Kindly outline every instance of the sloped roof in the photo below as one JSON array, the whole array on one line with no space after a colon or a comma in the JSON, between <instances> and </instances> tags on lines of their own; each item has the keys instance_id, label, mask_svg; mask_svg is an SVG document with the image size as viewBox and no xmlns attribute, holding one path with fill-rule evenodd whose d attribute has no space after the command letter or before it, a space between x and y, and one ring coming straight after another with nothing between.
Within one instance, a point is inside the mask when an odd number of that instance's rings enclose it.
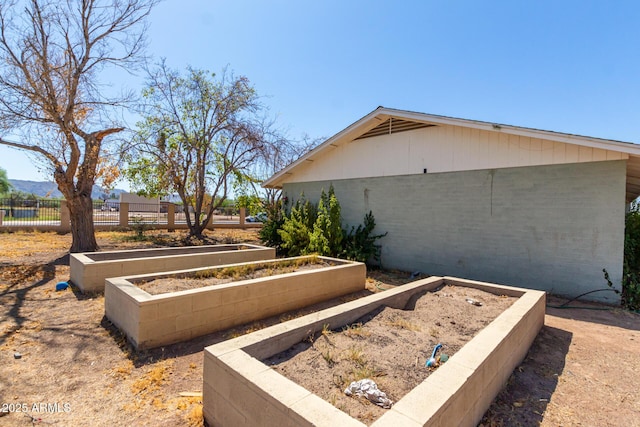
<instances>
[{"instance_id":1,"label":"sloped roof","mask_svg":"<svg viewBox=\"0 0 640 427\"><path fill-rule=\"evenodd\" d=\"M577 135L502 124L436 115L382 107L381 106L328 139L265 181L262 187L269 188L280 188L289 176L295 173L296 169L306 162L311 161L323 151L358 139L440 125L450 125L542 139L570 144L619 152L628 154L626 196L628 202L640 196L640 145L632 143Z\"/></svg>"}]
</instances>

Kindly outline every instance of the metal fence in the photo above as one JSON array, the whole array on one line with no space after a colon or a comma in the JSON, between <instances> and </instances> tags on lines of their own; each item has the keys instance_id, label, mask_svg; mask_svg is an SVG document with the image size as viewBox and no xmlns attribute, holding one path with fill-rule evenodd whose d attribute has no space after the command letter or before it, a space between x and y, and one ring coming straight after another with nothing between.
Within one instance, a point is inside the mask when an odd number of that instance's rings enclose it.
<instances>
[{"instance_id":1,"label":"metal fence","mask_svg":"<svg viewBox=\"0 0 640 427\"><path fill-rule=\"evenodd\" d=\"M60 200L46 199L25 199L5 198L0 200L0 224L5 226L18 225L55 225L60 223L60 208L61 204Z\"/></svg>"},{"instance_id":2,"label":"metal fence","mask_svg":"<svg viewBox=\"0 0 640 427\"><path fill-rule=\"evenodd\" d=\"M147 224L159 228L172 227L185 228L187 223L186 218L189 214L195 220L193 210L185 211L182 206L166 202L152 204L134 203L121 203L116 200L93 200L93 220L96 227L134 226L141 224ZM47 228L58 227L65 228L61 223L61 217L68 219L68 213L62 213L66 208L65 200L43 199L23 199L8 198L0 200L0 227L16 227ZM220 208L214 212L212 224L216 226L229 226L240 225L244 226L244 209L233 206Z\"/></svg>"}]
</instances>

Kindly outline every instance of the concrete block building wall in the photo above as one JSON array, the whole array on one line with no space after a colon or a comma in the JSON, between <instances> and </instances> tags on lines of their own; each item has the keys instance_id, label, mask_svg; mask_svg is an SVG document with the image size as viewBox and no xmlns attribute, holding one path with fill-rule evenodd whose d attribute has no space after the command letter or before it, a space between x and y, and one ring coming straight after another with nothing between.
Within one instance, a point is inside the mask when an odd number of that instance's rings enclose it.
<instances>
[{"instance_id":1,"label":"concrete block building wall","mask_svg":"<svg viewBox=\"0 0 640 427\"><path fill-rule=\"evenodd\" d=\"M284 193L292 202L304 192L307 199L317 201L322 190L333 184L342 208L343 225L359 225L369 210L374 213L378 232L389 232L381 241L383 266L433 275L449 275L549 291L558 295L574 296L597 289L607 288L602 270L607 269L614 283L620 283L622 273L624 238L626 160L596 162L396 176L284 184ZM620 298L612 292L603 291L590 294L587 298L617 303Z\"/></svg>"}]
</instances>

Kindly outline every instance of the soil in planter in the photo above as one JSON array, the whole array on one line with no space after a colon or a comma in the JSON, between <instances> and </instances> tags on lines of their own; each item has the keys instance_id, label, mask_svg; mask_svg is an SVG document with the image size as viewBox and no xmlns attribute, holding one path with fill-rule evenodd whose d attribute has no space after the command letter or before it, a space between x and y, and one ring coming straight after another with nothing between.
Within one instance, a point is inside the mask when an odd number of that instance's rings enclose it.
<instances>
[{"instance_id":1,"label":"soil in planter","mask_svg":"<svg viewBox=\"0 0 640 427\"><path fill-rule=\"evenodd\" d=\"M438 367L430 368L425 366L436 344L441 343L444 347L437 353L452 356L468 341L514 302L516 298L491 294L477 289L447 285L434 292L427 292L410 301L405 310L384 307L343 328L330 331L330 325L314 337L266 360L266 363L288 378L304 387L353 417L368 425L388 411L362 398L346 396L343 392L351 382L366 378L374 380L378 386L395 403L425 379ZM479 301L482 305L474 305L467 300Z\"/></svg>"},{"instance_id":2,"label":"soil in planter","mask_svg":"<svg viewBox=\"0 0 640 427\"><path fill-rule=\"evenodd\" d=\"M253 263L240 266L213 268L193 273L181 274L155 278L151 280L133 282L136 286L153 295L192 289L269 276L307 270L318 269L339 264L331 261L312 256L311 257L265 263Z\"/></svg>"}]
</instances>

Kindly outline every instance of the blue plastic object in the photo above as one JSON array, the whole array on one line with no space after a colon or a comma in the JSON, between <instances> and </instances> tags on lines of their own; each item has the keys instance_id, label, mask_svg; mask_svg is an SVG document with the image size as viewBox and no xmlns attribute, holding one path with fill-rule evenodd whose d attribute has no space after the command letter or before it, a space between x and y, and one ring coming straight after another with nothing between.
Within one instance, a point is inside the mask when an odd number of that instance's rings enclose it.
<instances>
[{"instance_id":1,"label":"blue plastic object","mask_svg":"<svg viewBox=\"0 0 640 427\"><path fill-rule=\"evenodd\" d=\"M56 285L56 291L61 291L67 289L69 285L68 282L58 282Z\"/></svg>"},{"instance_id":2,"label":"blue plastic object","mask_svg":"<svg viewBox=\"0 0 640 427\"><path fill-rule=\"evenodd\" d=\"M442 349L442 344L438 343L434 348L431 358L426 361L425 366L430 367L431 367L435 366L436 362L435 356L437 352L441 347Z\"/></svg>"}]
</instances>

